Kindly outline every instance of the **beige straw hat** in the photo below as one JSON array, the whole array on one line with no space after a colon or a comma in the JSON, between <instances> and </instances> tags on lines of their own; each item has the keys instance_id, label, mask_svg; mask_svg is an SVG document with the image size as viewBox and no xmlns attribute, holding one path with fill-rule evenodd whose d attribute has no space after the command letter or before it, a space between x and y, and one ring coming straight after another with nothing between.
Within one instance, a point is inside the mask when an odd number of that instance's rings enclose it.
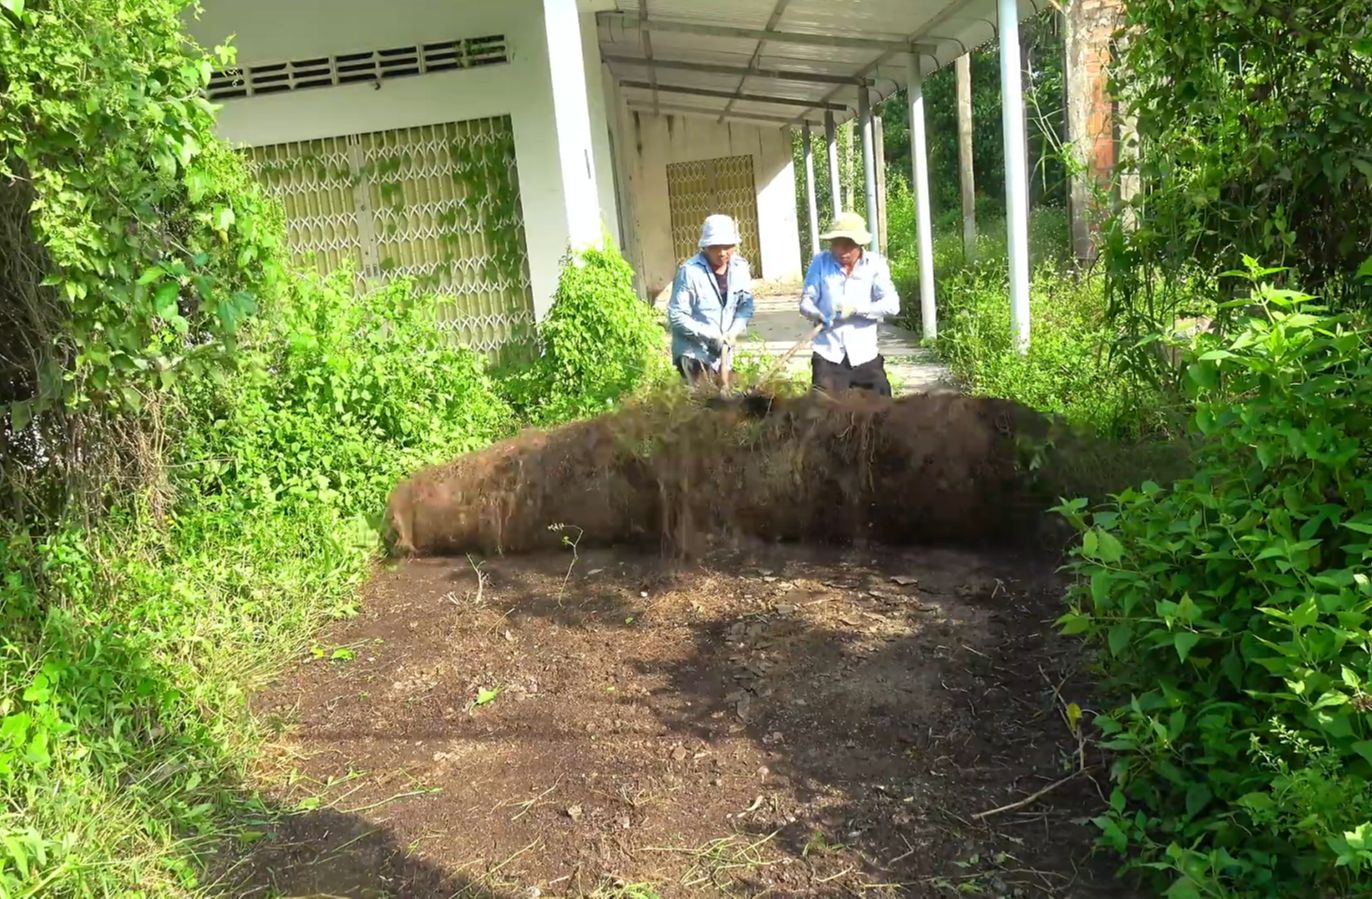
<instances>
[{"instance_id":1,"label":"beige straw hat","mask_svg":"<svg viewBox=\"0 0 1372 899\"><path fill-rule=\"evenodd\" d=\"M826 232L820 235L821 239L828 241L838 238L847 238L860 245L865 246L871 242L872 236L863 217L856 212L841 212L834 218Z\"/></svg>"}]
</instances>

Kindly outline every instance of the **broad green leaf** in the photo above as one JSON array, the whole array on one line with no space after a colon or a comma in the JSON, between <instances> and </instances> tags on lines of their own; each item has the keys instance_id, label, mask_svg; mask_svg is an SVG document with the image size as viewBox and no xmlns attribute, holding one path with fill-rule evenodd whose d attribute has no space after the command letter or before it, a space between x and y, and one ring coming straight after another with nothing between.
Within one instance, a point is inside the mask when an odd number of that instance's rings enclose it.
<instances>
[{"instance_id":1,"label":"broad green leaf","mask_svg":"<svg viewBox=\"0 0 1372 899\"><path fill-rule=\"evenodd\" d=\"M159 286L154 295L154 305L157 315L164 319L168 319L177 314L177 301L179 296L180 286L174 281L170 281Z\"/></svg>"},{"instance_id":2,"label":"broad green leaf","mask_svg":"<svg viewBox=\"0 0 1372 899\"><path fill-rule=\"evenodd\" d=\"M1119 540L1112 534L1102 529L1099 533L1099 545L1098 550L1100 559L1107 564L1115 564L1122 560L1123 554L1123 548Z\"/></svg>"},{"instance_id":3,"label":"broad green leaf","mask_svg":"<svg viewBox=\"0 0 1372 899\"><path fill-rule=\"evenodd\" d=\"M1118 656L1127 648L1134 632L1133 626L1127 623L1120 623L1111 627L1108 633L1108 646L1112 655Z\"/></svg>"},{"instance_id":4,"label":"broad green leaf","mask_svg":"<svg viewBox=\"0 0 1372 899\"><path fill-rule=\"evenodd\" d=\"M32 417L32 401L28 400L13 402L10 407L10 426L13 433L23 432L28 426Z\"/></svg>"},{"instance_id":5,"label":"broad green leaf","mask_svg":"<svg viewBox=\"0 0 1372 899\"><path fill-rule=\"evenodd\" d=\"M1241 797L1237 800L1238 804L1250 809L1257 811L1269 811L1275 808L1275 803L1272 798L1268 793L1260 792L1251 792Z\"/></svg>"},{"instance_id":6,"label":"broad green leaf","mask_svg":"<svg viewBox=\"0 0 1372 899\"><path fill-rule=\"evenodd\" d=\"M1093 528L1087 531L1083 534L1082 551L1087 558L1094 559L1098 559L1098 547L1099 541L1098 534L1098 530Z\"/></svg>"},{"instance_id":7,"label":"broad green leaf","mask_svg":"<svg viewBox=\"0 0 1372 899\"><path fill-rule=\"evenodd\" d=\"M1210 801L1213 796L1209 787L1204 781L1196 781L1188 788L1186 796L1186 809L1188 816L1194 817L1199 814Z\"/></svg>"},{"instance_id":8,"label":"broad green leaf","mask_svg":"<svg viewBox=\"0 0 1372 899\"><path fill-rule=\"evenodd\" d=\"M1185 662L1190 653L1200 641L1200 636L1194 632L1188 631L1179 631L1173 635L1173 643L1176 650L1181 661Z\"/></svg>"},{"instance_id":9,"label":"broad green leaf","mask_svg":"<svg viewBox=\"0 0 1372 899\"><path fill-rule=\"evenodd\" d=\"M1292 612L1291 619L1294 628L1303 629L1312 625L1319 619L1319 610L1315 598L1310 597Z\"/></svg>"}]
</instances>

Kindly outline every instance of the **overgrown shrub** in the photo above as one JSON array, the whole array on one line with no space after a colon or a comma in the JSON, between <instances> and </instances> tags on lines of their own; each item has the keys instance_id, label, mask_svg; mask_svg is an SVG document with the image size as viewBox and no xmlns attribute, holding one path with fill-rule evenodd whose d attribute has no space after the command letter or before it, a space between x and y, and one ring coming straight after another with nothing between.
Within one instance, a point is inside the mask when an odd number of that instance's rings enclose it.
<instances>
[{"instance_id":1,"label":"overgrown shrub","mask_svg":"<svg viewBox=\"0 0 1372 899\"><path fill-rule=\"evenodd\" d=\"M135 882L150 890L194 886L199 875L194 855L230 823L229 813L254 801L237 785L254 739L243 697L293 655L324 616L353 614L353 592L379 547L373 524L395 479L422 464L447 458L508 433L514 420L473 355L453 348L433 325L433 305L399 284L356 298L346 273L327 282L302 278L248 330L235 376L188 376L162 401L176 405L166 432L169 499L161 526L138 497L127 497L93 531L62 527L45 535L7 525L0 548L8 575L0 589L0 618L5 636L0 672L5 688L0 726L0 789L7 811L0 823L0 893L46 884L49 894L118 894Z\"/></svg>"},{"instance_id":2,"label":"overgrown shrub","mask_svg":"<svg viewBox=\"0 0 1372 899\"><path fill-rule=\"evenodd\" d=\"M568 256L564 261L554 304L540 330L543 352L533 365L510 373L501 380L517 412L529 421L544 425L606 411L619 398L649 384L665 372L665 339L651 307L642 301L634 290L632 269L615 248L608 245L603 249L590 249Z\"/></svg>"},{"instance_id":3,"label":"overgrown shrub","mask_svg":"<svg viewBox=\"0 0 1372 899\"><path fill-rule=\"evenodd\" d=\"M975 393L1014 399L1030 407L1062 416L1070 423L1113 438L1134 438L1158 431L1168 424L1162 396L1149 385L1118 366L1110 351L1117 337L1105 318L1102 285L1098 278L1076 278L1050 263L1037 267L1031 281L1031 344L1025 355L1013 347L1007 284L1003 272L969 271L945 284L937 349L956 376Z\"/></svg>"},{"instance_id":4,"label":"overgrown shrub","mask_svg":"<svg viewBox=\"0 0 1372 899\"><path fill-rule=\"evenodd\" d=\"M1372 294L1351 277L1372 252L1372 43L1367 26L1372 10L1369 0L1316 4L1287 4L1256 0L1130 0L1124 4L1127 41L1120 42L1121 62L1112 68L1113 88L1139 135L1124 151L1125 171L1136 174L1140 190L1112 226L1103 256L1109 278L1112 318L1136 340L1169 330L1175 317L1193 315L1188 281L1203 279L1208 292L1224 285L1213 278L1243 252L1286 266L1333 304L1366 307ZM1172 372L1153 353L1135 353L1135 365L1163 378Z\"/></svg>"},{"instance_id":5,"label":"overgrown shrub","mask_svg":"<svg viewBox=\"0 0 1372 899\"><path fill-rule=\"evenodd\" d=\"M1367 566L1372 556L1372 334L1324 312L1305 295L1261 285L1242 308L1258 310L1231 340L1201 337L1188 370L1196 401L1194 427L1200 442L1194 475L1165 488L1152 483L1122 493L1109 508L1091 515L1080 501L1063 509L1083 535L1071 566L1077 577L1062 628L1096 645L1113 706L1094 719L1115 757L1110 809L1097 819L1104 841L1171 896L1275 896L1362 895L1372 889L1372 691L1372 586Z\"/></svg>"},{"instance_id":6,"label":"overgrown shrub","mask_svg":"<svg viewBox=\"0 0 1372 899\"><path fill-rule=\"evenodd\" d=\"M399 477L425 463L466 452L514 429L513 413L497 395L477 356L458 349L437 329L434 302L399 281L359 297L346 270L323 281L312 275L299 275L263 324L261 337L243 354L242 370L228 385L221 379L200 379L183 397L195 425L172 443L172 460L210 502L261 505L288 499L318 500L357 512L378 511L386 493Z\"/></svg>"},{"instance_id":7,"label":"overgrown shrub","mask_svg":"<svg viewBox=\"0 0 1372 899\"><path fill-rule=\"evenodd\" d=\"M939 326L936 350L965 388L974 393L1008 398L1067 419L1070 423L1109 437L1132 438L1155 432L1168 424L1163 394L1121 365L1114 352L1119 335L1107 320L1102 279L1071 272L1067 258L1067 224L1061 210L1040 209L1030 219L1030 252L1036 264L1031 281L1031 341L1029 354L1017 353L1012 342L1004 219L982 220L975 263L966 262L957 216L945 216L936 223L934 249ZM892 272L903 301L901 323L914 330L920 329L919 264L913 233L913 202L904 181L892 183Z\"/></svg>"},{"instance_id":8,"label":"overgrown shrub","mask_svg":"<svg viewBox=\"0 0 1372 899\"><path fill-rule=\"evenodd\" d=\"M35 415L62 406L139 411L150 392L165 388L181 374L224 364L241 326L279 274L280 232L274 228L270 208L256 192L244 190L242 169L215 137L212 107L202 94L213 69L231 60L228 50L211 59L188 44L178 16L189 0L11 0L0 5L0 187L22 200L0 206L21 221L5 221L6 253L21 251L29 238L42 250L42 268L8 269L0 286L0 339L15 350L0 357L0 402L9 403L17 432Z\"/></svg>"}]
</instances>

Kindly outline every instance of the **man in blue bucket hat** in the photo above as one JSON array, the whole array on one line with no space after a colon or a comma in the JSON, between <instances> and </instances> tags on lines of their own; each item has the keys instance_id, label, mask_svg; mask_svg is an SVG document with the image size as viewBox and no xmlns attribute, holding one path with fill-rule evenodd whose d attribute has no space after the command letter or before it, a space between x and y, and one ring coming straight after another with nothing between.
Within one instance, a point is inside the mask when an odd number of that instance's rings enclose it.
<instances>
[{"instance_id":1,"label":"man in blue bucket hat","mask_svg":"<svg viewBox=\"0 0 1372 899\"><path fill-rule=\"evenodd\" d=\"M679 267L668 306L668 317L672 335L672 355L674 364L688 384L695 386L705 380L726 384L733 346L746 329L754 311L751 271L748 261L736 253L740 238L736 223L728 215L716 214L705 218L699 242L700 252Z\"/></svg>"}]
</instances>

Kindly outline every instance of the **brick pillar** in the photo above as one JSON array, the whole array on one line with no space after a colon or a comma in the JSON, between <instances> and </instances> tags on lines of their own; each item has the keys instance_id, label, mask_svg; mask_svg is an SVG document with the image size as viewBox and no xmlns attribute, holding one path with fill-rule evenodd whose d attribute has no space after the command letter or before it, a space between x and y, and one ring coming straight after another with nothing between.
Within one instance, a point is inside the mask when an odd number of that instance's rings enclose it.
<instances>
[{"instance_id":1,"label":"brick pillar","mask_svg":"<svg viewBox=\"0 0 1372 899\"><path fill-rule=\"evenodd\" d=\"M1107 92L1107 78L1112 59L1112 37L1123 18L1123 0L1070 0L1065 13L1066 35L1066 83L1068 136L1077 159L1085 168L1073 178L1069 196L1072 244L1077 258L1087 261L1094 259L1098 251L1097 240L1102 219L1110 211L1097 200L1100 194L1110 195L1118 150L1118 118L1116 104Z\"/></svg>"}]
</instances>

